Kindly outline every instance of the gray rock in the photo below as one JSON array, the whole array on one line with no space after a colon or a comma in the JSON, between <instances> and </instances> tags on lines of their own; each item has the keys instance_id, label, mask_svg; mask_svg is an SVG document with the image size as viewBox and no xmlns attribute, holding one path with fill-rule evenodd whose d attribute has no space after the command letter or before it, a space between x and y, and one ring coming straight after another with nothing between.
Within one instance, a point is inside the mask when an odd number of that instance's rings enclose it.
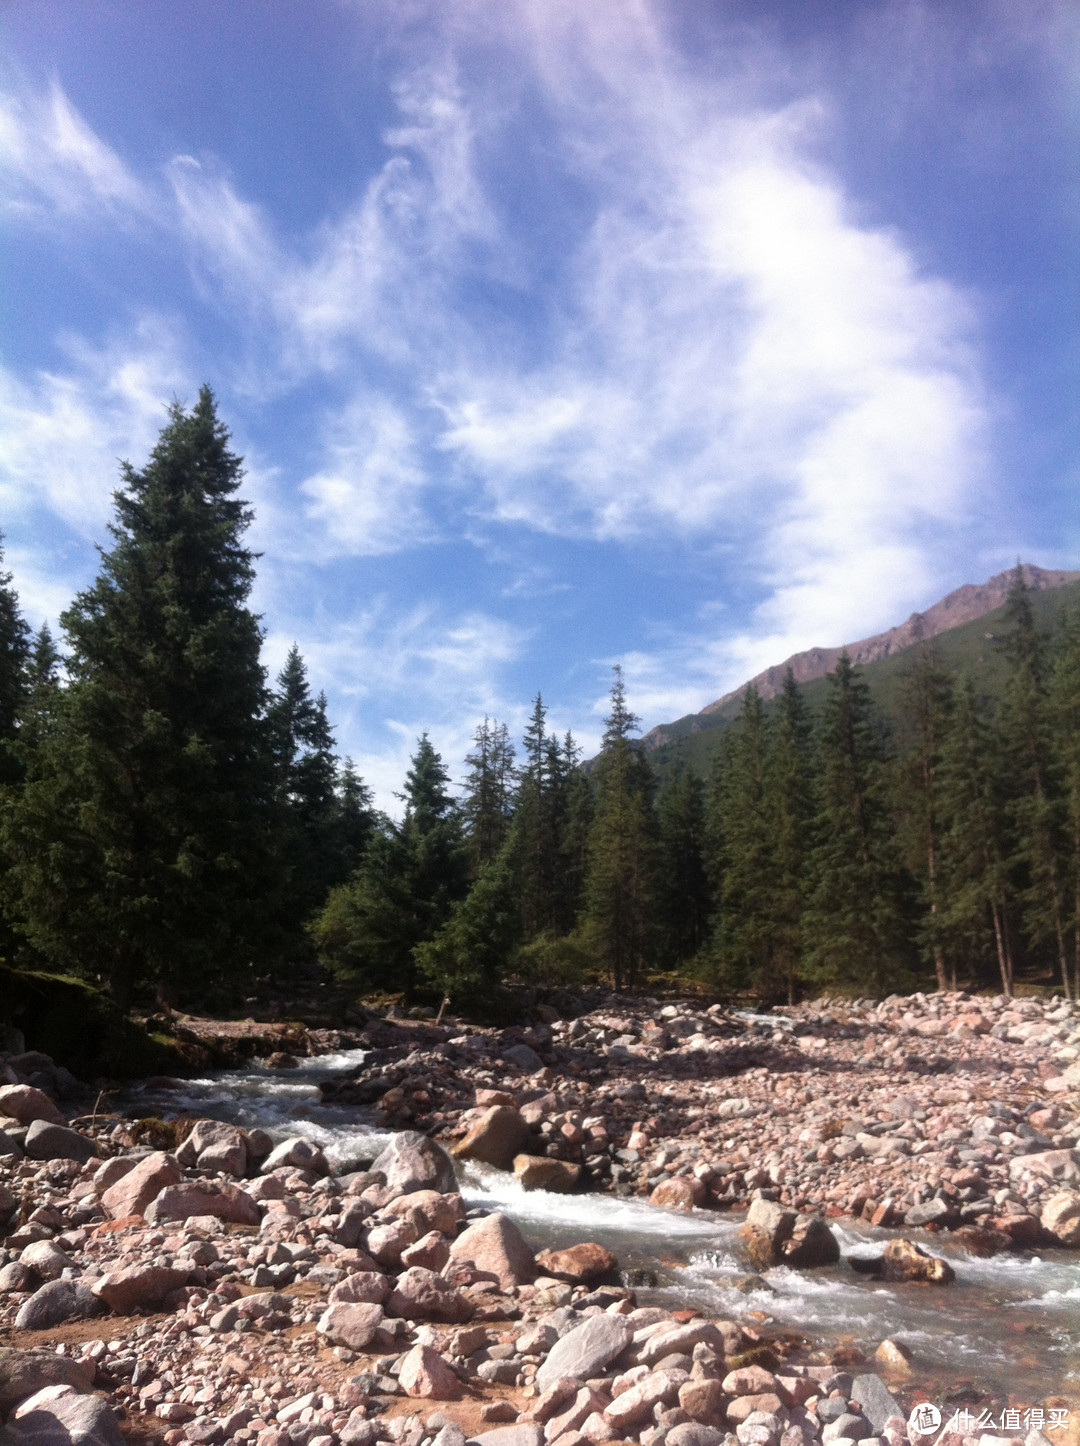
<instances>
[{"instance_id":1,"label":"gray rock","mask_svg":"<svg viewBox=\"0 0 1080 1446\"><path fill-rule=\"evenodd\" d=\"M8 1424L0 1433L0 1446L125 1446L117 1418L106 1402L98 1396L73 1394L60 1396Z\"/></svg>"},{"instance_id":2,"label":"gray rock","mask_svg":"<svg viewBox=\"0 0 1080 1446\"><path fill-rule=\"evenodd\" d=\"M93 1175L92 1181L96 1194L102 1194L132 1170L138 1162L138 1157L131 1155L119 1155L106 1160L100 1165Z\"/></svg>"},{"instance_id":3,"label":"gray rock","mask_svg":"<svg viewBox=\"0 0 1080 1446\"><path fill-rule=\"evenodd\" d=\"M94 1141L67 1126L40 1119L30 1122L25 1139L25 1152L31 1159L40 1160L67 1159L82 1164L98 1156L98 1149Z\"/></svg>"},{"instance_id":4,"label":"gray rock","mask_svg":"<svg viewBox=\"0 0 1080 1446\"><path fill-rule=\"evenodd\" d=\"M86 1363L44 1352L35 1352L0 1346L0 1414L6 1413L11 1407L51 1385L69 1385L78 1391L89 1391L93 1378L93 1368Z\"/></svg>"},{"instance_id":5,"label":"gray rock","mask_svg":"<svg viewBox=\"0 0 1080 1446\"><path fill-rule=\"evenodd\" d=\"M527 1073L532 1074L537 1072L544 1068L543 1060L530 1046L524 1043L519 1043L505 1048L502 1052L504 1059Z\"/></svg>"},{"instance_id":6,"label":"gray rock","mask_svg":"<svg viewBox=\"0 0 1080 1446\"><path fill-rule=\"evenodd\" d=\"M521 1423L516 1425L505 1426L485 1432L471 1439L470 1446L542 1446L544 1438L543 1429L537 1425Z\"/></svg>"},{"instance_id":7,"label":"gray rock","mask_svg":"<svg viewBox=\"0 0 1080 1446\"><path fill-rule=\"evenodd\" d=\"M876 1432L881 1433L890 1417L902 1417L903 1413L895 1399L879 1377L871 1372L857 1377L852 1382L849 1398L859 1403L865 1416Z\"/></svg>"},{"instance_id":8,"label":"gray rock","mask_svg":"<svg viewBox=\"0 0 1080 1446\"><path fill-rule=\"evenodd\" d=\"M923 1226L933 1223L941 1223L946 1221L954 1215L953 1209L945 1200L933 1198L920 1204L914 1206L904 1215L904 1223L909 1226Z\"/></svg>"},{"instance_id":9,"label":"gray rock","mask_svg":"<svg viewBox=\"0 0 1080 1446\"><path fill-rule=\"evenodd\" d=\"M725 1432L715 1427L691 1421L675 1425L667 1433L665 1440L666 1446L718 1446L725 1440Z\"/></svg>"},{"instance_id":10,"label":"gray rock","mask_svg":"<svg viewBox=\"0 0 1080 1446\"><path fill-rule=\"evenodd\" d=\"M317 1175L328 1175L331 1170L321 1149L311 1141L303 1137L294 1137L283 1141L272 1149L260 1166L261 1173L267 1174L278 1168L287 1167L303 1169Z\"/></svg>"},{"instance_id":11,"label":"gray rock","mask_svg":"<svg viewBox=\"0 0 1080 1446\"><path fill-rule=\"evenodd\" d=\"M10 1157L17 1161L23 1158L23 1151L19 1142L11 1133L0 1130L0 1157Z\"/></svg>"},{"instance_id":12,"label":"gray rock","mask_svg":"<svg viewBox=\"0 0 1080 1446\"><path fill-rule=\"evenodd\" d=\"M17 1330L39 1330L49 1328L70 1319L91 1317L97 1310L97 1301L86 1287L67 1280L57 1279L45 1283L21 1306L14 1323Z\"/></svg>"},{"instance_id":13,"label":"gray rock","mask_svg":"<svg viewBox=\"0 0 1080 1446\"><path fill-rule=\"evenodd\" d=\"M383 1175L387 1187L402 1195L426 1189L434 1190L440 1193L457 1193L458 1187L451 1159L442 1147L418 1132L404 1131L394 1135L388 1144L372 1163L371 1172Z\"/></svg>"},{"instance_id":14,"label":"gray rock","mask_svg":"<svg viewBox=\"0 0 1080 1446\"><path fill-rule=\"evenodd\" d=\"M536 1383L542 1390L562 1377L571 1377L583 1381L596 1376L627 1347L633 1337L633 1327L623 1316L610 1316L605 1314L588 1318L557 1342L536 1375Z\"/></svg>"},{"instance_id":15,"label":"gray rock","mask_svg":"<svg viewBox=\"0 0 1080 1446\"><path fill-rule=\"evenodd\" d=\"M826 1425L822 1431L822 1441L825 1446L829 1443L843 1439L857 1441L862 1440L873 1434L873 1427L866 1417L845 1413Z\"/></svg>"},{"instance_id":16,"label":"gray rock","mask_svg":"<svg viewBox=\"0 0 1080 1446\"><path fill-rule=\"evenodd\" d=\"M19 1258L19 1263L27 1267L42 1281L59 1279L65 1270L73 1267L73 1259L51 1240L41 1240L33 1242L24 1248Z\"/></svg>"},{"instance_id":17,"label":"gray rock","mask_svg":"<svg viewBox=\"0 0 1080 1446\"><path fill-rule=\"evenodd\" d=\"M0 1294L5 1294L15 1291L24 1291L30 1288L31 1283L35 1278L30 1268L16 1261L0 1268Z\"/></svg>"}]
</instances>

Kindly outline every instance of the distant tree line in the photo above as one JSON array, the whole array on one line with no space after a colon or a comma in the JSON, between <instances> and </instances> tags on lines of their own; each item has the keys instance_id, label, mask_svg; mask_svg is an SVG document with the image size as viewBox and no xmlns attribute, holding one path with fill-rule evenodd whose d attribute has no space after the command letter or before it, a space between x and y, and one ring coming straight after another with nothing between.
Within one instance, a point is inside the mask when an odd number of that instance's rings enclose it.
<instances>
[{"instance_id":1,"label":"distant tree line","mask_svg":"<svg viewBox=\"0 0 1080 1446\"><path fill-rule=\"evenodd\" d=\"M555 985L607 980L618 990L690 975L723 992L779 1001L828 987L878 993L909 987L932 971L942 989L966 982L1012 990L1022 975L1080 994L1080 613L1064 614L1051 638L1039 633L1019 568L1007 599L1008 686L996 701L941 666L932 641L913 648L897 716L889 725L845 654L814 717L789 672L775 700L746 689L739 718L722 736L706 780L675 762L662 781L638 741L620 670L616 668L600 754L587 765L573 736L554 731L538 695L518 753L505 725L486 717L477 729L460 790L425 733L404 782L400 820L379 813L350 763L338 758L323 695L314 696L296 647L273 684L261 660L262 629L248 605L256 559L242 541L252 513L236 495L243 474L207 388L190 411L176 405L145 468L124 467L98 578L63 614L64 649L25 625L10 574L0 572L0 954L101 980L124 1003L137 994L199 1002L248 989L252 976L320 959L351 989L490 1008L507 979Z\"/></svg>"}]
</instances>

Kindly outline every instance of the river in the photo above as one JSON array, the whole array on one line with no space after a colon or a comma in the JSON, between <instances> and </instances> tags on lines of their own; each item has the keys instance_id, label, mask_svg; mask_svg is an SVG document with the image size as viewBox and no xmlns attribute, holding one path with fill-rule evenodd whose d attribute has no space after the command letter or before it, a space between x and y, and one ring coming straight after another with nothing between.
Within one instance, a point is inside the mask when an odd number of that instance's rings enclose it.
<instances>
[{"instance_id":1,"label":"river","mask_svg":"<svg viewBox=\"0 0 1080 1446\"><path fill-rule=\"evenodd\" d=\"M661 1210L643 1201L596 1194L573 1196L523 1191L509 1174L469 1164L462 1172L461 1189L469 1209L501 1209L513 1218L535 1249L594 1239L614 1251L624 1269L644 1268L658 1273L657 1287L637 1291L642 1302L701 1308L711 1315L799 1332L813 1348L848 1343L871 1357L881 1339L894 1337L914 1351L913 1379L941 1404L967 1404L983 1394L1022 1408L1056 1392L1080 1399L1080 1263L1066 1251L976 1259L951 1246L947 1234L922 1239L957 1271L955 1284L942 1288L888 1284L855 1273L843 1258L837 1267L799 1273L780 1266L765 1273L764 1288L745 1290L749 1268L738 1247L738 1216L701 1210L688 1213ZM363 1108L321 1104L317 1082L355 1068L365 1056L359 1050L312 1057L288 1072L255 1067L184 1081L167 1090L138 1085L127 1094L126 1107L169 1115L195 1113L266 1131L278 1137L301 1133L319 1144L332 1162L372 1158L389 1136ZM895 1232L832 1222L844 1256L872 1253ZM922 1231L903 1232L918 1240Z\"/></svg>"}]
</instances>

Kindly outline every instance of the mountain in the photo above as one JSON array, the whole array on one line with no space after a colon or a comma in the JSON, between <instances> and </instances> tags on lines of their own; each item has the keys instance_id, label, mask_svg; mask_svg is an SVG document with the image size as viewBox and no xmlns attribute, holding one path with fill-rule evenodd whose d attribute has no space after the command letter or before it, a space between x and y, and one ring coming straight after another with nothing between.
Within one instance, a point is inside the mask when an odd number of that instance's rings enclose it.
<instances>
[{"instance_id":1,"label":"mountain","mask_svg":"<svg viewBox=\"0 0 1080 1446\"><path fill-rule=\"evenodd\" d=\"M915 612L903 623L883 633L838 647L816 647L795 655L750 679L766 702L778 694L789 665L812 706L845 648L852 661L859 665L879 704L888 710L903 667L902 655L922 640L940 636L943 661L959 670L965 668L981 676L981 685L996 694L1001 661L998 651L987 646L994 634L986 629L1003 607L1015 569L995 575L981 585L965 584L923 612ZM662 766L677 744L681 756L699 766L716 740L696 737L723 729L738 713L746 683L695 713L652 729L640 740L644 749L661 755L655 760ZM1026 564L1021 569L1043 627L1051 623L1058 604L1080 599L1080 572L1049 570Z\"/></svg>"}]
</instances>

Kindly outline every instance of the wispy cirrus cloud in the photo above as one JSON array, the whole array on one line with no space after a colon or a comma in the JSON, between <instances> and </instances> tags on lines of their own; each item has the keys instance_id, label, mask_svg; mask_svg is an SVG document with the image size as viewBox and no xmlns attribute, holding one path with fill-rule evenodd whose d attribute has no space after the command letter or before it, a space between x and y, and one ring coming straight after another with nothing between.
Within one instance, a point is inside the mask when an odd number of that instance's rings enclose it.
<instances>
[{"instance_id":1,"label":"wispy cirrus cloud","mask_svg":"<svg viewBox=\"0 0 1080 1446\"><path fill-rule=\"evenodd\" d=\"M24 218L62 217L83 219L95 213L115 223L127 217L146 215L150 209L150 194L113 149L98 137L70 101L56 81L44 95L29 90L0 96L0 174L3 178L3 209Z\"/></svg>"}]
</instances>

